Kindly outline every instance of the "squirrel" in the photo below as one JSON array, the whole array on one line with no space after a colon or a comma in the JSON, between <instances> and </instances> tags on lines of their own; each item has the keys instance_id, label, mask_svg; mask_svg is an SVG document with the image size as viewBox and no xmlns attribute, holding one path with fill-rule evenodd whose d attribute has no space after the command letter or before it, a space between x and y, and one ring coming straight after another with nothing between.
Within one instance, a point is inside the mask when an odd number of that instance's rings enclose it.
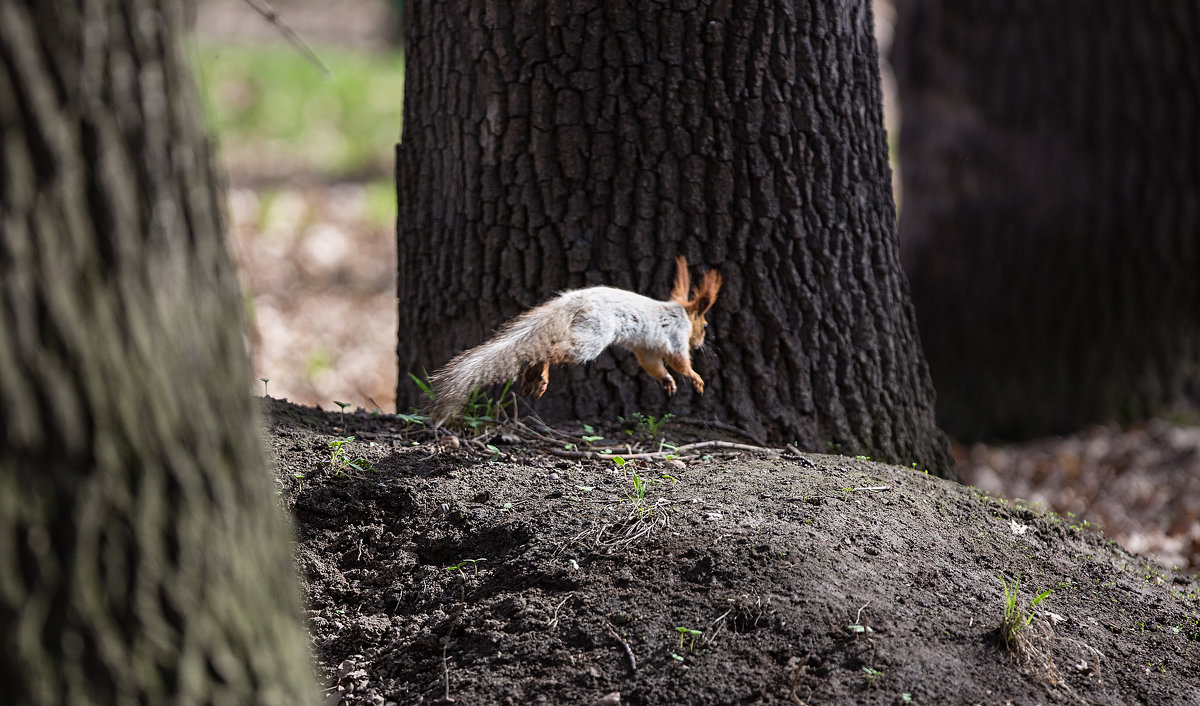
<instances>
[{"instance_id":1,"label":"squirrel","mask_svg":"<svg viewBox=\"0 0 1200 706\"><path fill-rule=\"evenodd\" d=\"M509 381L520 375L522 394L541 397L548 387L550 364L591 362L610 345L617 345L633 352L643 370L658 381L668 396L676 393L676 384L666 366L685 376L699 393L703 393L704 381L691 367L691 350L704 344L706 324L705 315L713 305L723 281L720 272L710 269L692 289L685 256L677 256L675 280L668 301L659 301L630 291L602 286L569 290L505 323L484 344L460 353L431 376L434 399L431 417L439 426L460 410L471 391L478 386Z\"/></svg>"}]
</instances>

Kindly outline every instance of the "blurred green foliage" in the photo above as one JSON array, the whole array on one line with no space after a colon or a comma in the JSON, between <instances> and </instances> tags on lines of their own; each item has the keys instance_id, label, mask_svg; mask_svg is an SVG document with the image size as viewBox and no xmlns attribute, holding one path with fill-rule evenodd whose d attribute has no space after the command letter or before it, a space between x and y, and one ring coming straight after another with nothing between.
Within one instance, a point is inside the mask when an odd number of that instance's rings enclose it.
<instances>
[{"instance_id":1,"label":"blurred green foliage","mask_svg":"<svg viewBox=\"0 0 1200 706\"><path fill-rule=\"evenodd\" d=\"M336 48L313 47L315 52L332 73L330 77L289 44L278 42L249 45L218 43L201 39L194 41L193 54L207 118L216 135L223 161L234 171L277 173L308 171L334 178L390 174L394 146L400 136L405 64L400 53L368 53Z\"/></svg>"}]
</instances>

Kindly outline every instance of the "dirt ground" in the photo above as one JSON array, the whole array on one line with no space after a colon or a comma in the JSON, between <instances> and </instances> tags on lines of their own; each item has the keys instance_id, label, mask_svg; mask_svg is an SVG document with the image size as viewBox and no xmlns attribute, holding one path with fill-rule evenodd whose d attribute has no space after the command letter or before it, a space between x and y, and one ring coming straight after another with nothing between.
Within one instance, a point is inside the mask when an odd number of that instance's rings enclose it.
<instances>
[{"instance_id":1,"label":"dirt ground","mask_svg":"<svg viewBox=\"0 0 1200 706\"><path fill-rule=\"evenodd\" d=\"M330 704L443 703L484 704L966 704L1200 704L1200 583L1131 553L1082 523L906 469L854 458L701 448L672 461L579 459L548 455L528 433L561 439L585 436L584 429L495 431L482 452L405 436L406 421L389 415L340 414L266 400L266 440L276 465L280 502L295 520L297 562L308 604L312 644ZM1038 593L1053 588L1009 648L1000 633L1005 601L1000 575L1020 582L1017 608L1027 608ZM710 431L672 422L664 434L677 443L713 437ZM342 461L356 462L335 473L329 443L350 436ZM597 431L596 450L631 436L615 428ZM639 498L634 477L651 482Z\"/></svg>"}]
</instances>

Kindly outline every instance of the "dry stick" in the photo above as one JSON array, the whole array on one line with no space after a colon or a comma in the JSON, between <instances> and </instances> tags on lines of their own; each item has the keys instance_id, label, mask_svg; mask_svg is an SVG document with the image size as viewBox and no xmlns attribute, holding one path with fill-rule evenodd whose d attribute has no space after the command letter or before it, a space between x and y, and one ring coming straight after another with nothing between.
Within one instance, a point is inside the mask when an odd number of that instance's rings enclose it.
<instances>
[{"instance_id":1,"label":"dry stick","mask_svg":"<svg viewBox=\"0 0 1200 706\"><path fill-rule=\"evenodd\" d=\"M533 429L522 422L516 422L515 425L516 426L543 442L558 445L559 440L548 437ZM548 429L550 427L544 427Z\"/></svg>"},{"instance_id":2,"label":"dry stick","mask_svg":"<svg viewBox=\"0 0 1200 706\"><path fill-rule=\"evenodd\" d=\"M623 647L630 664L631 671L636 671L637 667L636 659L632 650L628 643L620 636L610 624L606 623L605 626L610 633Z\"/></svg>"},{"instance_id":3,"label":"dry stick","mask_svg":"<svg viewBox=\"0 0 1200 706\"><path fill-rule=\"evenodd\" d=\"M558 613L562 606L572 597L568 595L555 607L552 619L547 623L547 628L551 630L555 629L559 620Z\"/></svg>"},{"instance_id":4,"label":"dry stick","mask_svg":"<svg viewBox=\"0 0 1200 706\"><path fill-rule=\"evenodd\" d=\"M611 460L616 456L620 456L626 460L641 460L665 458L669 454L662 452L655 452L616 454L611 454L589 451L568 450L555 447L541 449L546 453L567 458Z\"/></svg>"},{"instance_id":5,"label":"dry stick","mask_svg":"<svg viewBox=\"0 0 1200 706\"><path fill-rule=\"evenodd\" d=\"M863 606L858 609L855 620L855 625L861 625L860 621L863 610L868 607L871 601L869 599Z\"/></svg>"},{"instance_id":6,"label":"dry stick","mask_svg":"<svg viewBox=\"0 0 1200 706\"><path fill-rule=\"evenodd\" d=\"M710 643L714 641L717 635L724 625L723 621L734 609L730 608L711 622L710 621L709 630L701 641L705 643Z\"/></svg>"},{"instance_id":7,"label":"dry stick","mask_svg":"<svg viewBox=\"0 0 1200 706\"><path fill-rule=\"evenodd\" d=\"M810 651L797 665L791 676L789 695L792 700L803 706L807 706L806 702L796 694L796 690L800 676L805 672L805 668L813 654ZM808 687L810 697L812 691L811 687Z\"/></svg>"},{"instance_id":8,"label":"dry stick","mask_svg":"<svg viewBox=\"0 0 1200 706\"><path fill-rule=\"evenodd\" d=\"M332 73L309 46L300 38L298 34L282 21L276 11L263 0L244 0L244 2L266 19L270 23L274 24L286 40L322 72L325 78L332 78Z\"/></svg>"},{"instance_id":9,"label":"dry stick","mask_svg":"<svg viewBox=\"0 0 1200 706\"><path fill-rule=\"evenodd\" d=\"M530 405L521 398L517 398L522 402L525 402L527 409L527 418L535 421L539 424L548 432L558 436L565 440L572 440L576 438L568 435L553 428L543 420L536 413ZM531 433L543 438L546 438L525 424L514 418L515 425L523 428Z\"/></svg>"},{"instance_id":10,"label":"dry stick","mask_svg":"<svg viewBox=\"0 0 1200 706\"><path fill-rule=\"evenodd\" d=\"M709 448L713 447L758 452L776 452L779 450L769 447L759 446L716 440L686 444L678 447L674 452L688 451L701 448Z\"/></svg>"},{"instance_id":11,"label":"dry stick","mask_svg":"<svg viewBox=\"0 0 1200 706\"><path fill-rule=\"evenodd\" d=\"M443 641L442 659L444 675L444 700L448 702L453 702L456 700L450 696L450 691L449 676L447 656L447 651L448 643Z\"/></svg>"},{"instance_id":12,"label":"dry stick","mask_svg":"<svg viewBox=\"0 0 1200 706\"><path fill-rule=\"evenodd\" d=\"M678 446L675 450L667 451L631 453L622 455L627 460L648 459L662 459L669 456L680 457L684 452L710 448L718 448L742 451L763 452L777 452L777 449L717 440L712 440ZM544 451L560 456L571 458L611 459L616 455L592 451L575 451L553 448Z\"/></svg>"}]
</instances>

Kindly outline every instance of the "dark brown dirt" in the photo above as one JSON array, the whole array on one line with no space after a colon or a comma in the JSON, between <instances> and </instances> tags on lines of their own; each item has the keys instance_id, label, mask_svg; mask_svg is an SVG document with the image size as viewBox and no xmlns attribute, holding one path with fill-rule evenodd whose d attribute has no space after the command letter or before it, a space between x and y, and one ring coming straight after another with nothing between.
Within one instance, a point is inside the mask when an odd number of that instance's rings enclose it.
<instances>
[{"instance_id":1,"label":"dark brown dirt","mask_svg":"<svg viewBox=\"0 0 1200 706\"><path fill-rule=\"evenodd\" d=\"M332 704L430 703L505 704L979 703L1200 704L1200 583L1129 553L1101 534L1061 517L903 468L853 458L773 452L693 460L687 464L569 460L498 443L496 457L404 440L404 421L384 415L328 413L268 400L267 441L276 462L281 501L291 510L298 536L297 561L309 606L313 648ZM1026 606L1040 590L1053 588L1025 635L1038 637L1021 658L1008 651L999 633L1004 600L998 574L1021 578L1020 603ZM349 456L366 458L375 469L334 475L328 442L350 435ZM655 481L639 507L632 499L634 472ZM667 437L695 435L698 430L669 425ZM701 631L694 639L677 628Z\"/></svg>"}]
</instances>

